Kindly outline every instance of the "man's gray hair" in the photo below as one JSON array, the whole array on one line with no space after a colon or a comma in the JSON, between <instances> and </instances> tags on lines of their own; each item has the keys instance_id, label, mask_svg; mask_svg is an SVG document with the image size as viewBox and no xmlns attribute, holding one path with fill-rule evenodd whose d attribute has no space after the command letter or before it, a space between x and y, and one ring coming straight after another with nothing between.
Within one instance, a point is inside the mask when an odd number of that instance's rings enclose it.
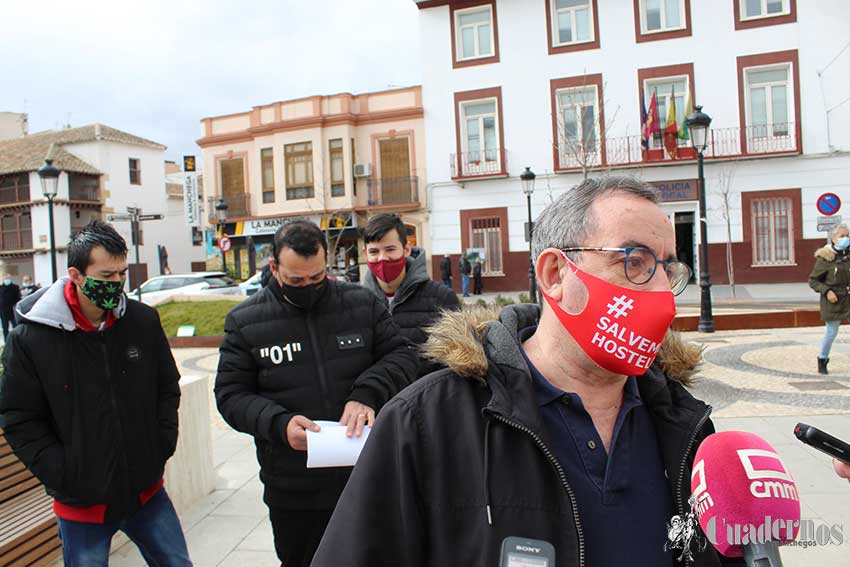
<instances>
[{"instance_id":1,"label":"man's gray hair","mask_svg":"<svg viewBox=\"0 0 850 567\"><path fill-rule=\"evenodd\" d=\"M847 230L850 231L850 229L848 229L848 225L844 223L843 223L836 225L830 232L830 237L833 237L837 235L839 231L843 230Z\"/></svg>"},{"instance_id":2,"label":"man's gray hair","mask_svg":"<svg viewBox=\"0 0 850 567\"><path fill-rule=\"evenodd\" d=\"M590 211L592 205L598 199L614 193L630 194L657 204L659 200L657 192L651 185L629 176L609 176L595 179L588 178L562 195L552 203L546 207L534 223L532 248L535 261L546 248L562 248L593 244L584 241L594 229L596 220Z\"/></svg>"}]
</instances>

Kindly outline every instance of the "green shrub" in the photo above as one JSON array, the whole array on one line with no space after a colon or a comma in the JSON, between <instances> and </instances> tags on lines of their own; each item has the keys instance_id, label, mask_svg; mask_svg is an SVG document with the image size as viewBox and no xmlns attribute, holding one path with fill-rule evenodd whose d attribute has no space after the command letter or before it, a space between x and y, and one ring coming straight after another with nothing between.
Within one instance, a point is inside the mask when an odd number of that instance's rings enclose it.
<instances>
[{"instance_id":1,"label":"green shrub","mask_svg":"<svg viewBox=\"0 0 850 567\"><path fill-rule=\"evenodd\" d=\"M498 294L494 301L497 306L502 307L509 305L511 305L515 303L511 298L502 296L501 294Z\"/></svg>"}]
</instances>

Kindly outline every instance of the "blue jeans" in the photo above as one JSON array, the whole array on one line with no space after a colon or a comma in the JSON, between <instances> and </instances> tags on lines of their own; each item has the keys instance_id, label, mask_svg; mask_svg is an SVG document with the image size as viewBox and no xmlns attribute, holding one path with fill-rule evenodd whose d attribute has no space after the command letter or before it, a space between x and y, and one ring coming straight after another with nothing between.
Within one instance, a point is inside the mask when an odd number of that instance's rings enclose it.
<instances>
[{"instance_id":1,"label":"blue jeans","mask_svg":"<svg viewBox=\"0 0 850 567\"><path fill-rule=\"evenodd\" d=\"M449 278L445 278L442 280L444 285L451 289L452 287L452 280L450 276Z\"/></svg>"},{"instance_id":2,"label":"blue jeans","mask_svg":"<svg viewBox=\"0 0 850 567\"><path fill-rule=\"evenodd\" d=\"M468 290L469 290L469 286L470 276L463 273L462 278L462 295L465 297L469 295Z\"/></svg>"},{"instance_id":3,"label":"blue jeans","mask_svg":"<svg viewBox=\"0 0 850 567\"><path fill-rule=\"evenodd\" d=\"M824 359L828 358L833 343L838 333L841 320L836 320L834 321L828 321L825 323L826 327L826 331L821 344L820 352L818 356L819 358Z\"/></svg>"},{"instance_id":4,"label":"blue jeans","mask_svg":"<svg viewBox=\"0 0 850 567\"><path fill-rule=\"evenodd\" d=\"M177 514L164 488L161 488L149 502L132 516L117 522L105 524L96 524L72 521L58 518L58 526L63 548L63 558L66 567L108 567L111 538L119 530L124 532L138 547L147 564L153 567L191 567L187 546Z\"/></svg>"}]
</instances>

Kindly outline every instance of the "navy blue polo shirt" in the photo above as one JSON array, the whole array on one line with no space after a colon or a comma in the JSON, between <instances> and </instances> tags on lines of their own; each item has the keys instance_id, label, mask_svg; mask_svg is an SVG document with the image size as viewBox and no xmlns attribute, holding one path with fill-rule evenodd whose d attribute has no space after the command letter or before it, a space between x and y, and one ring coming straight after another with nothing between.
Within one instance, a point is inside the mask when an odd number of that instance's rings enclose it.
<instances>
[{"instance_id":1,"label":"navy blue polo shirt","mask_svg":"<svg viewBox=\"0 0 850 567\"><path fill-rule=\"evenodd\" d=\"M650 412L641 399L635 376L629 377L625 385L622 405L616 421L608 455L590 416L585 409L579 395L562 391L549 382L534 366L522 351L533 377L533 384L549 446L563 468L570 486L575 494L586 547L586 565L594 567L656 567L673 565L673 554L664 550L667 539L667 523L673 515L672 497ZM536 328L521 330L520 343L531 336Z\"/></svg>"}]
</instances>

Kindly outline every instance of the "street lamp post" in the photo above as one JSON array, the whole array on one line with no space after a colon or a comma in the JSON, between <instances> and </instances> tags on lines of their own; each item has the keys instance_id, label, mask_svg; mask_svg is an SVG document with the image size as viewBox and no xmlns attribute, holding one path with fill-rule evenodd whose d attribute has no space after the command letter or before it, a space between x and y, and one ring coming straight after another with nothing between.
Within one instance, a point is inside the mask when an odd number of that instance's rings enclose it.
<instances>
[{"instance_id":1,"label":"street lamp post","mask_svg":"<svg viewBox=\"0 0 850 567\"><path fill-rule=\"evenodd\" d=\"M697 105L694 112L685 119L690 135L693 148L697 151L698 159L699 206L700 226L700 288L701 292L700 313L700 319L698 325L698 332L711 333L715 331L715 327L712 314L711 287L709 270L708 251L705 183L704 172L704 152L707 146L711 117L702 112L702 107Z\"/></svg>"},{"instance_id":2,"label":"street lamp post","mask_svg":"<svg viewBox=\"0 0 850 567\"><path fill-rule=\"evenodd\" d=\"M524 172L520 176L522 183L522 189L527 199L528 225L529 255L529 292L530 302L537 303L536 285L536 281L533 252L533 227L532 216L531 199L534 189L536 175L531 171L530 167L526 167Z\"/></svg>"},{"instance_id":3,"label":"street lamp post","mask_svg":"<svg viewBox=\"0 0 850 567\"><path fill-rule=\"evenodd\" d=\"M49 238L51 261L51 272L53 281L57 281L56 251L55 244L55 235L53 209L53 200L56 196L58 192L58 182L60 174L60 170L52 165L54 159L45 159L45 163L37 172L40 178L43 194L48 201L49 231Z\"/></svg>"},{"instance_id":4,"label":"street lamp post","mask_svg":"<svg viewBox=\"0 0 850 567\"><path fill-rule=\"evenodd\" d=\"M224 233L224 226L227 216L228 205L222 197L219 200L215 206L215 208L219 226L219 232L223 237ZM223 250L221 250L222 262L222 271L227 273L226 254Z\"/></svg>"}]
</instances>

